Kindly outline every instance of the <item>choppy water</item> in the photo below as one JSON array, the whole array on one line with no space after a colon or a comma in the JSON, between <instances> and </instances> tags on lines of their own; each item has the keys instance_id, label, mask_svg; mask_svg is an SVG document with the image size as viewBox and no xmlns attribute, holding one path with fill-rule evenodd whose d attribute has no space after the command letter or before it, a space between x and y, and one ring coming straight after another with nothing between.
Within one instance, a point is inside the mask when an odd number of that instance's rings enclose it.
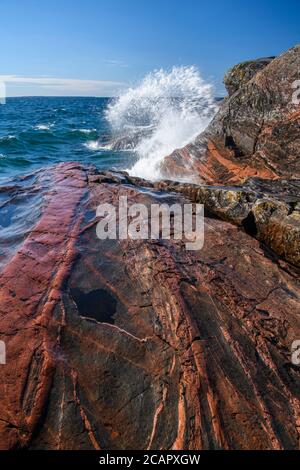
<instances>
[{"instance_id":1,"label":"choppy water","mask_svg":"<svg viewBox=\"0 0 300 470\"><path fill-rule=\"evenodd\" d=\"M133 153L121 151L114 151L101 147L101 142L105 143L110 137L110 128L104 114L109 102L108 98L54 97L26 97L22 98L8 98L5 105L0 105L0 183L16 175L27 173L42 167L64 161L78 161L89 164L94 164L98 167L104 169L110 168L125 169L135 161L136 157Z\"/></svg>"},{"instance_id":2,"label":"choppy water","mask_svg":"<svg viewBox=\"0 0 300 470\"><path fill-rule=\"evenodd\" d=\"M149 74L133 88L126 90L118 99L71 97L38 97L8 98L6 105L0 105L0 184L12 177L63 161L78 161L84 164L93 164L102 169L126 169L133 175L153 179L161 178L161 164L165 156L192 141L208 124L217 110L217 103L213 96L212 86L203 80L198 70L194 67L175 67L169 71L160 70ZM108 145L113 142L119 145Z\"/></svg>"}]
</instances>

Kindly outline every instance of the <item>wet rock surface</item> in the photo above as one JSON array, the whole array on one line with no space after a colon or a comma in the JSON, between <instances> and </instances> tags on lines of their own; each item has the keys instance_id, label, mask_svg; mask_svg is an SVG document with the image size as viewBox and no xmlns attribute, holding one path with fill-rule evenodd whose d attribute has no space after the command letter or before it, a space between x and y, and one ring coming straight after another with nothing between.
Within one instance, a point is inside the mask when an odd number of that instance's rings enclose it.
<instances>
[{"instance_id":1,"label":"wet rock surface","mask_svg":"<svg viewBox=\"0 0 300 470\"><path fill-rule=\"evenodd\" d=\"M129 177L124 173L103 173L75 164L63 164L37 173L30 182L31 192L40 196L40 210L33 222L26 221L23 239L7 241L8 256L3 251L0 286L0 339L6 342L7 364L0 366L0 448L5 449L280 449L299 449L300 411L300 369L291 363L290 352L291 343L300 337L299 294L299 272L296 267L278 258L258 240L238 226L257 201L236 188L232 192L240 191L238 223L233 225L233 215L215 217L221 209L209 201L211 212L205 219L205 244L201 251L187 251L182 240L99 240L96 235L96 207L101 203L118 204L119 195L127 195L129 203L185 203L196 198L192 185L172 188L170 181L153 184ZM266 187L258 180L249 180L249 194L265 193ZM17 197L23 190L16 188L3 189L3 198ZM213 188L209 200L221 204L226 195L215 195ZM286 196L286 204L294 203L294 194L292 190ZM284 189L271 187L276 194Z\"/></svg>"}]
</instances>

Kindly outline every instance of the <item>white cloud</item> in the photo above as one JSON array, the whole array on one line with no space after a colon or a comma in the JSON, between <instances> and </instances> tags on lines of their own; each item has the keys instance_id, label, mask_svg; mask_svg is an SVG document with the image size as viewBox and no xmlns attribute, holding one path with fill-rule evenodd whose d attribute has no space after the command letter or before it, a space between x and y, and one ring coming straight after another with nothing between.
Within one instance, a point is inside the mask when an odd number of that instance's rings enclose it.
<instances>
[{"instance_id":1,"label":"white cloud","mask_svg":"<svg viewBox=\"0 0 300 470\"><path fill-rule=\"evenodd\" d=\"M25 77L13 75L0 75L0 82L4 82L7 90L7 96L70 96L116 96L120 90L125 88L126 84L122 82L99 80L86 80L62 78L42 77Z\"/></svg>"}]
</instances>

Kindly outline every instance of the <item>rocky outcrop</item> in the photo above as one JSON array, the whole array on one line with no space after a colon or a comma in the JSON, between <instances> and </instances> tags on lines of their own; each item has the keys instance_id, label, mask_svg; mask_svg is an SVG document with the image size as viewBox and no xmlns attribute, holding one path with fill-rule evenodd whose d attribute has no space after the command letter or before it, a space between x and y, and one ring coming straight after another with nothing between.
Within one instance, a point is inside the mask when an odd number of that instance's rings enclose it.
<instances>
[{"instance_id":1,"label":"rocky outcrop","mask_svg":"<svg viewBox=\"0 0 300 470\"><path fill-rule=\"evenodd\" d=\"M285 181L275 181L257 179L253 178L248 180L243 186L237 187L208 186L174 183L168 183L169 190L176 190L188 196L192 201L204 204L207 211L222 219L243 227L246 232L260 240L281 257L293 264L300 267L300 180L293 180L293 183Z\"/></svg>"},{"instance_id":2,"label":"rocky outcrop","mask_svg":"<svg viewBox=\"0 0 300 470\"><path fill-rule=\"evenodd\" d=\"M252 79L257 72L261 70L272 61L276 57L268 57L266 58L261 58L256 60L246 61L238 64L233 67L225 74L224 79L224 83L229 96L233 95L236 91Z\"/></svg>"},{"instance_id":3,"label":"rocky outcrop","mask_svg":"<svg viewBox=\"0 0 300 470\"><path fill-rule=\"evenodd\" d=\"M75 164L63 164L15 182L1 192L11 210L8 227L13 231L16 223L13 212L24 213L29 198L37 198L39 210L34 221L23 217L23 237L6 239L7 256L3 252L0 287L0 339L6 343L7 365L0 365L0 448L5 449L287 449L299 448L300 426L300 369L291 363L290 352L291 342L300 338L299 297L299 274L296 268L277 258L256 239L230 222L208 214L205 220L205 244L201 251L187 251L182 240L99 240L96 235L96 207L101 203L118 204L119 195L127 195L129 203L186 203L192 195L192 187L171 192L167 182L155 186L121 173L103 173ZM259 192L260 181L249 183L249 192ZM222 201L222 197L212 190L210 199ZM247 202L240 194L240 212Z\"/></svg>"},{"instance_id":4,"label":"rocky outcrop","mask_svg":"<svg viewBox=\"0 0 300 470\"><path fill-rule=\"evenodd\" d=\"M295 96L295 82L299 80L300 60L300 46L298 45L274 59L261 62L235 66L225 80L229 88L230 96L223 101L217 114L204 133L200 134L194 142L181 149L177 150L163 161L162 169L167 177L193 177L195 182L205 182L209 184L225 184L240 183L247 177L258 177L272 179L282 178L287 179L300 178L300 105ZM238 71L242 71L244 74L240 79Z\"/></svg>"},{"instance_id":5,"label":"rocky outcrop","mask_svg":"<svg viewBox=\"0 0 300 470\"><path fill-rule=\"evenodd\" d=\"M123 173L123 177L127 183L167 191L175 191L182 194L195 203L204 204L206 213L226 221L233 223L261 241L278 255L296 266L300 267L300 180L287 181L283 180L265 180L258 178L250 178L241 186L211 186L177 182L171 180L151 182L138 178L132 178L127 173ZM115 178L111 172L103 173L102 178L113 182Z\"/></svg>"}]
</instances>

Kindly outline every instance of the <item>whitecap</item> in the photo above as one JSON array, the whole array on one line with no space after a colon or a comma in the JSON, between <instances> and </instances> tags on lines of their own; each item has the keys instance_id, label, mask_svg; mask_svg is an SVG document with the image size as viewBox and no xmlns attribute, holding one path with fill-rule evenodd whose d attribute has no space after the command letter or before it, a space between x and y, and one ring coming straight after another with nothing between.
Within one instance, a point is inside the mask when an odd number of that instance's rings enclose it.
<instances>
[{"instance_id":1,"label":"whitecap","mask_svg":"<svg viewBox=\"0 0 300 470\"><path fill-rule=\"evenodd\" d=\"M38 130L50 130L51 127L53 127L53 124L39 124L35 126L35 129Z\"/></svg>"},{"instance_id":2,"label":"whitecap","mask_svg":"<svg viewBox=\"0 0 300 470\"><path fill-rule=\"evenodd\" d=\"M97 132L97 130L93 128L94 129L78 129L78 131L83 133L85 134L94 133L92 132ZM75 131L77 131L76 129Z\"/></svg>"},{"instance_id":3,"label":"whitecap","mask_svg":"<svg viewBox=\"0 0 300 470\"><path fill-rule=\"evenodd\" d=\"M12 140L18 138L14 135L8 135L0 137L0 141Z\"/></svg>"},{"instance_id":4,"label":"whitecap","mask_svg":"<svg viewBox=\"0 0 300 470\"><path fill-rule=\"evenodd\" d=\"M93 140L86 142L84 145L90 150L97 150L102 149L104 148L102 144L97 140Z\"/></svg>"}]
</instances>

